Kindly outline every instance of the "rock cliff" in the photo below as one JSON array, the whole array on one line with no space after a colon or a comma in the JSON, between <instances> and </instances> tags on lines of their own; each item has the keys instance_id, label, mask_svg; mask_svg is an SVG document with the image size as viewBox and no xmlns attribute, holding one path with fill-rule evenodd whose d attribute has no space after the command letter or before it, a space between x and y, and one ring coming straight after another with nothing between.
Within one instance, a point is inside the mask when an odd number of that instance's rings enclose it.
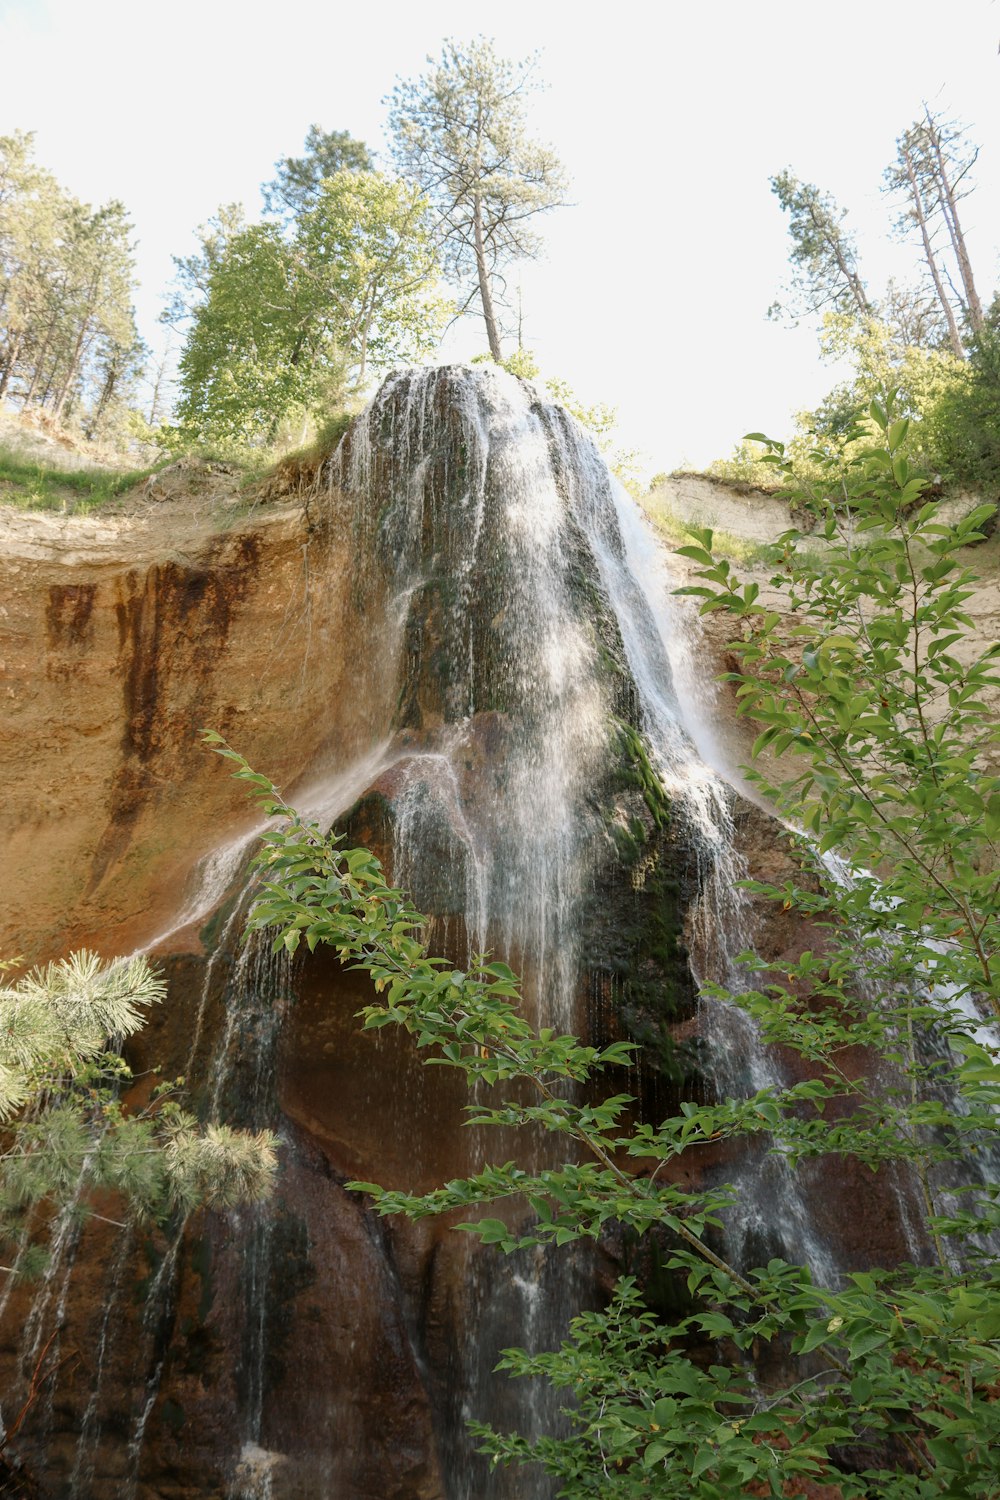
<instances>
[{"instance_id":1,"label":"rock cliff","mask_svg":"<svg viewBox=\"0 0 1000 1500\"><path fill-rule=\"evenodd\" d=\"M463 1429L470 1412L544 1424L545 1402L490 1376L500 1347L520 1337L557 1338L572 1307L595 1297L616 1266L613 1246L579 1258L523 1257L501 1269L445 1223L384 1225L343 1184L354 1176L425 1188L512 1149L460 1131L464 1093L449 1073L422 1068L403 1038L361 1036L353 1017L367 992L330 962L287 965L240 947L240 866L255 826L220 761L198 747L198 727L216 727L295 798L373 845L434 918L435 946L461 961L473 945L498 948L524 971L528 1001L542 1017L605 1037L629 1028L646 1043L649 1103L677 1084L670 1027L694 1007L683 920L698 883L690 833L652 802L633 663L610 595L630 588L606 472L589 443L506 375L442 371L394 380L317 476L308 501L242 496L225 470L191 464L158 477L110 519L5 515L3 764L8 786L3 948L36 962L85 944L109 955L147 946L167 967L171 995L129 1054L144 1098L153 1077L183 1074L202 1111L245 1125L275 1124L282 1135L281 1189L268 1209L120 1233L100 1219L67 1224L43 1287L14 1290L0 1336L0 1385L24 1391L44 1347L48 1382L19 1437L19 1449L47 1495L99 1500L221 1495L425 1499L514 1495L519 1480L486 1474Z\"/></svg>"},{"instance_id":2,"label":"rock cliff","mask_svg":"<svg viewBox=\"0 0 1000 1500\"><path fill-rule=\"evenodd\" d=\"M122 1232L102 1221L69 1222L44 1285L11 1296L0 1329L0 1389L23 1392L43 1346L50 1364L18 1445L47 1495L65 1500L320 1500L514 1500L521 1479L487 1474L463 1431L470 1413L527 1427L554 1419L537 1392L515 1390L489 1373L503 1344L559 1340L568 1311L598 1298L622 1262L614 1240L581 1255L498 1260L440 1222L382 1223L343 1185L354 1176L418 1190L524 1148L461 1130L463 1090L449 1071L423 1068L402 1037L360 1034L354 1016L367 990L328 959L291 963L239 945L244 882L239 873L255 827L221 762L198 747L198 727L216 728L295 800L374 848L432 918L435 947L460 962L472 948L493 947L525 974L527 1002L541 1018L600 1040L628 1033L643 1045L642 1064L626 1083L652 1118L690 1081L704 1040L694 974L725 963L727 911L706 901L723 856L775 878L787 858L773 820L731 796L696 758L603 464L562 413L501 372L446 370L394 376L300 495L244 494L226 470L197 464L166 471L106 520L3 514L1 756L6 789L1 952L40 961L85 944L109 955L147 946L167 967L171 993L129 1057L139 1078L182 1074L204 1114L280 1130L283 1166L277 1199L268 1208ZM862 1260L899 1250L870 1182L849 1182ZM769 959L801 951L806 935L780 914L759 912L758 941ZM818 1226L833 1245L845 1227L830 1194ZM706 1159L683 1169L710 1174L729 1167Z\"/></svg>"}]
</instances>

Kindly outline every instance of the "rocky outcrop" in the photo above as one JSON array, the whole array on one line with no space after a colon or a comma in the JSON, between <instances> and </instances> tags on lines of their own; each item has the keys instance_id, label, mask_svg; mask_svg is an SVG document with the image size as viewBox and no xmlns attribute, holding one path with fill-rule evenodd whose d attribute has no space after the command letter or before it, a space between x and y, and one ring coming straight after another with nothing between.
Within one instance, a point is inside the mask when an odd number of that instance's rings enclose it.
<instances>
[{"instance_id":1,"label":"rocky outcrop","mask_svg":"<svg viewBox=\"0 0 1000 1500\"><path fill-rule=\"evenodd\" d=\"M0 1331L0 1386L24 1391L43 1348L46 1386L19 1435L19 1451L48 1496L118 1500L227 1495L417 1500L518 1494L518 1477L489 1476L463 1431L470 1410L528 1425L547 1420L537 1398L490 1376L499 1350L532 1324L537 1339L557 1338L572 1308L595 1296L613 1270L613 1250L595 1250L581 1264L526 1255L502 1267L444 1222L384 1225L345 1184L355 1175L409 1188L429 1187L524 1146L463 1132L464 1086L450 1071L423 1068L404 1037L362 1035L354 1017L368 990L329 959L288 966L239 947L239 858L254 824L220 761L198 747L198 728L215 727L288 792L375 847L435 919L435 947L462 962L472 945L492 944L524 969L529 1005L602 1038L630 1029L649 1046L649 1089L675 1086L668 1027L693 998L683 939L684 882L665 873L684 852L665 808L654 805L625 647L592 551L611 500L603 467L556 412L531 407L507 377L449 373L399 380L296 504L249 505L225 472L194 467L157 477L117 519L6 517L3 759L9 787L4 944L36 961L85 943L109 955L150 944L170 975L170 995L130 1053L136 1075L184 1076L195 1103L240 1125L277 1124L283 1141L280 1191L268 1209L141 1230L129 1240L98 1219L68 1233L44 1291L17 1290ZM655 914L657 944L643 941Z\"/></svg>"},{"instance_id":2,"label":"rocky outcrop","mask_svg":"<svg viewBox=\"0 0 1000 1500\"><path fill-rule=\"evenodd\" d=\"M572 1310L599 1301L624 1252L612 1239L571 1256L525 1253L502 1262L444 1221L382 1222L347 1184L354 1177L418 1191L524 1152L536 1164L558 1159L551 1144L462 1129L465 1087L452 1070L424 1067L404 1036L359 1030L367 983L322 954L293 961L239 943L246 881L239 871L256 826L219 759L198 747L198 728L216 728L301 805L375 851L431 918L434 949L459 964L491 947L524 974L526 1003L541 1021L601 1041L630 1034L643 1050L622 1086L656 1119L681 1089L703 1088L704 1025L694 978L726 958L725 911L701 907L724 848L767 877L782 869L773 821L730 798L693 754L662 642L629 565L606 469L564 414L500 371L443 369L394 376L318 471L247 498L226 471L197 465L158 476L115 520L6 516L3 717L0 746L8 789L3 944L38 960L86 943L108 955L145 945L167 966L171 993L129 1054L145 1100L154 1077L182 1075L202 1114L281 1133L281 1178L271 1205L121 1233L102 1219L68 1225L43 1288L16 1290L0 1327L0 1389L16 1393L41 1380L18 1445L45 1495L75 1500L513 1500L525 1493L520 1475L489 1472L464 1433L470 1413L538 1432L558 1418L539 1393L491 1376L499 1349L513 1342L557 1343ZM803 932L772 913L760 939L777 964L802 947ZM709 1180L732 1163L707 1156L675 1168Z\"/></svg>"},{"instance_id":3,"label":"rocky outcrop","mask_svg":"<svg viewBox=\"0 0 1000 1500\"><path fill-rule=\"evenodd\" d=\"M194 1099L206 1099L225 1021L231 953L210 974L203 955L226 926L229 908L213 916L240 860L203 870L204 857L239 845L255 821L218 758L200 748L199 728L218 728L291 793L341 774L389 721L395 677L358 669L373 652L354 610L355 564L350 514L332 502L317 529L301 504L249 508L231 477L197 466L166 473L115 519L57 518L13 512L2 515L3 697L0 755L6 788L1 951L41 962L83 945L109 956L149 945L170 976L170 998L136 1044L135 1069L175 1076L191 1065ZM40 1372L47 1380L62 1358L58 1381L29 1418L19 1448L45 1495L223 1495L241 1452L232 1413L246 1402L247 1242L230 1222L209 1216L186 1231L145 1229L127 1244L97 1220L69 1241L52 1275L68 1276L58 1308L34 1287L14 1293L0 1333L0 1382L12 1401L35 1373L30 1310L60 1327ZM269 1341L270 1382L280 1379L296 1453L243 1455L257 1479L276 1463L283 1471L281 1494L313 1496L318 1472L356 1495L440 1495L426 1395L394 1292L378 1294L387 1269L379 1229L341 1185L346 1178L294 1123L309 1112L292 1068L282 1192L266 1234L276 1243L269 1317L302 1298L298 1339L311 1364L277 1335ZM343 1371L345 1401L327 1400L328 1370ZM133 1454L147 1398L157 1409Z\"/></svg>"},{"instance_id":4,"label":"rocky outcrop","mask_svg":"<svg viewBox=\"0 0 1000 1500\"><path fill-rule=\"evenodd\" d=\"M0 599L2 603L0 762L5 788L0 952L39 962L86 943L109 955L148 943L183 914L196 861L249 823L220 762L199 747L199 728L218 728L285 787L295 785L307 768L319 775L327 762L345 764L381 710L373 687L363 702L353 690L359 641L350 613L351 557L348 530L334 515L320 532L311 529L300 506L246 512L238 494L214 502L198 493L197 471L186 475L176 499L138 498L131 514L116 519L60 518L10 511L0 514Z\"/></svg>"}]
</instances>

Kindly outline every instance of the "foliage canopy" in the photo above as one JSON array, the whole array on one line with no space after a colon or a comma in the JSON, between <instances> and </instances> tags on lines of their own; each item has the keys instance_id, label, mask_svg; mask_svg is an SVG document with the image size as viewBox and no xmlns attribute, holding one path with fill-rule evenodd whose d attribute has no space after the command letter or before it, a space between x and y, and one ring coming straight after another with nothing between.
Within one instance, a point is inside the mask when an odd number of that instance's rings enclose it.
<instances>
[{"instance_id":1,"label":"foliage canopy","mask_svg":"<svg viewBox=\"0 0 1000 1500\"><path fill-rule=\"evenodd\" d=\"M436 268L424 204L417 190L373 172L341 171L319 183L288 234L275 224L251 225L231 235L217 261L208 268L205 300L195 308L189 336L178 365L182 395L176 413L181 430L199 440L272 441L282 423L328 413L365 382L369 367L417 357L432 345L440 322L440 307L433 290Z\"/></svg>"}]
</instances>

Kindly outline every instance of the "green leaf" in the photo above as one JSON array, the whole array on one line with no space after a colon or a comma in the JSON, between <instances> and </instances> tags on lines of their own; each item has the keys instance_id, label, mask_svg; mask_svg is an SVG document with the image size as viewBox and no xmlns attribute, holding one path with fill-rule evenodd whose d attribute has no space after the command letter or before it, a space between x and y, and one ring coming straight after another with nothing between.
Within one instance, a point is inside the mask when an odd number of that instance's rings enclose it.
<instances>
[{"instance_id":1,"label":"green leaf","mask_svg":"<svg viewBox=\"0 0 1000 1500\"><path fill-rule=\"evenodd\" d=\"M868 1329L854 1334L848 1340L848 1347L852 1359L859 1359L879 1348L883 1347L888 1341L887 1334L877 1329Z\"/></svg>"}]
</instances>

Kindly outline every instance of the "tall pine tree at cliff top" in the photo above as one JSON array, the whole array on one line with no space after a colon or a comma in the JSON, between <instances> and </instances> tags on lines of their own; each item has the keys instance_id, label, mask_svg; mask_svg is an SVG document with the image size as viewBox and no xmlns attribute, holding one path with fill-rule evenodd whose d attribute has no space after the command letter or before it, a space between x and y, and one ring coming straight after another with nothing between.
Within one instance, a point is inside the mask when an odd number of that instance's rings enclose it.
<instances>
[{"instance_id":1,"label":"tall pine tree at cliff top","mask_svg":"<svg viewBox=\"0 0 1000 1500\"><path fill-rule=\"evenodd\" d=\"M510 261L536 257L541 246L531 221L563 201L566 185L564 170L551 150L528 139L524 118L524 100L531 87L533 60L515 62L497 57L490 42L480 38L464 47L449 39L431 71L414 81L400 81L390 97L394 158L401 171L419 184L434 209L446 272L463 288L465 312L478 298L486 326L490 353L498 363L502 358L496 287Z\"/></svg>"}]
</instances>

